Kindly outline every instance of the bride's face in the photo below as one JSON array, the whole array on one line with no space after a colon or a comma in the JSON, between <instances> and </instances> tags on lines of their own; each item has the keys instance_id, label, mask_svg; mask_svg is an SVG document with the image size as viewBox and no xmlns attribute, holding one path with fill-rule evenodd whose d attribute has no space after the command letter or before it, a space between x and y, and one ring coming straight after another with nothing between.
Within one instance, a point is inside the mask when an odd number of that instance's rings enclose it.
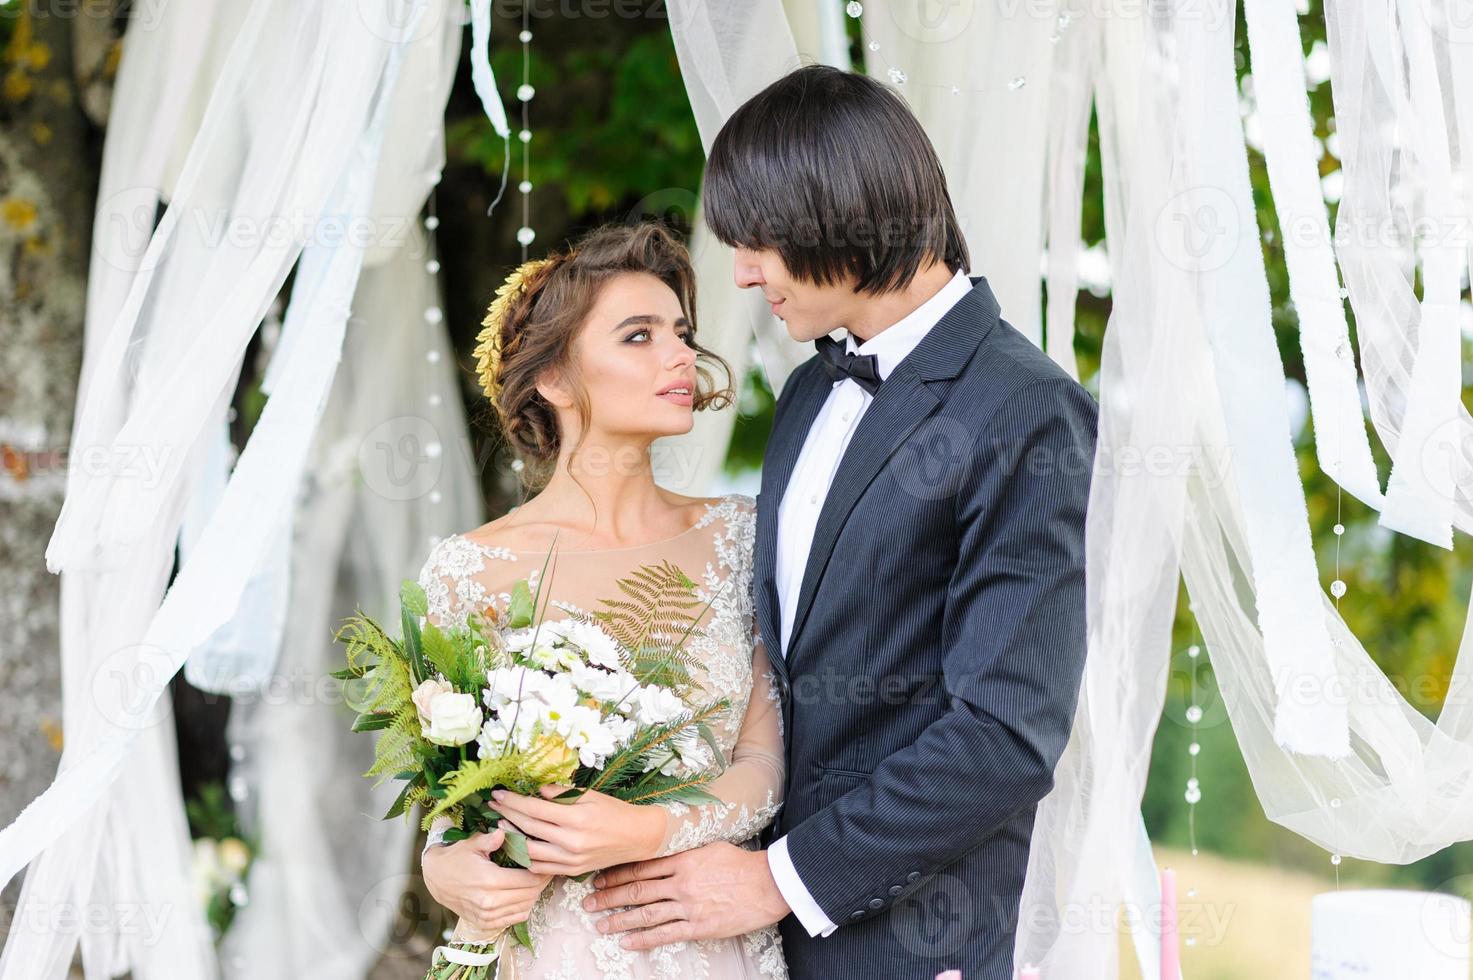
<instances>
[{"instance_id":1,"label":"bride's face","mask_svg":"<svg viewBox=\"0 0 1473 980\"><path fill-rule=\"evenodd\" d=\"M693 425L693 404L697 389L696 351L692 346L694 335L675 293L660 279L644 272L619 275L604 285L573 346L577 386L586 398L591 436L618 439L652 439L689 432ZM558 408L564 434L579 424L575 394L564 385L539 385L545 397Z\"/></svg>"},{"instance_id":2,"label":"bride's face","mask_svg":"<svg viewBox=\"0 0 1473 980\"><path fill-rule=\"evenodd\" d=\"M736 248L735 252L734 279L739 288L758 288L771 308L773 315L782 320L793 339L801 344L811 342L846 324L858 298L851 285L840 283L821 285L801 280L791 274L777 252L771 249Z\"/></svg>"}]
</instances>

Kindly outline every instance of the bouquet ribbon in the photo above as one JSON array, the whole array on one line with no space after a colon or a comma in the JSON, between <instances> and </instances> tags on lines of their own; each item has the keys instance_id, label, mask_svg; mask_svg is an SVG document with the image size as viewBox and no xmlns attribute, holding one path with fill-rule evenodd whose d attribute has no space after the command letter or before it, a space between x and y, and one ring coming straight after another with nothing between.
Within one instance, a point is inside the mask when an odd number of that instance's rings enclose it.
<instances>
[{"instance_id":1,"label":"bouquet ribbon","mask_svg":"<svg viewBox=\"0 0 1473 980\"><path fill-rule=\"evenodd\" d=\"M516 980L516 959L511 953L511 947L516 939L511 929L503 929L493 938L479 938L472 936L462 936L462 923L458 922L452 937L454 943L472 945L493 944L495 949L487 952L476 952L457 945L443 945L436 947L432 954L431 963L437 962L435 957L443 957L446 962L462 966L483 967L499 962L500 967L496 974L497 980Z\"/></svg>"}]
</instances>

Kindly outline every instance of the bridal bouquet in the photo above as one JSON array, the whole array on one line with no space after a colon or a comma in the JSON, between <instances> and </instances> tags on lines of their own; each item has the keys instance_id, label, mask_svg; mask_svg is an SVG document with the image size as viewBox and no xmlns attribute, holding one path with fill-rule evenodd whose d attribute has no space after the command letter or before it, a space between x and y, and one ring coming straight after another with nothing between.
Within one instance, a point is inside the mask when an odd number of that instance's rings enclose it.
<instances>
[{"instance_id":1,"label":"bridal bouquet","mask_svg":"<svg viewBox=\"0 0 1473 980\"><path fill-rule=\"evenodd\" d=\"M504 613L491 605L461 626L441 628L427 621L427 598L416 582L404 581L400 594L402 638L393 640L379 623L361 613L347 620L335 637L346 645L347 667L332 674L344 683L345 700L358 714L352 730L379 733L369 778L402 780L405 785L384 819L405 816L422 803L425 830L441 815L451 819L446 842L492 831L500 818L489 795L498 788L531 795L549 783L574 787L556 799L569 802L591 789L638 805L674 801L697 804L715 800L702 789L724 761L708 721L729 706L725 700L694 704L693 659L684 649L705 609L695 613L694 583L672 564L642 567L616 584L624 598L604 601L605 610L552 621L527 580L516 582ZM491 978L510 941L532 947L525 922L486 942L459 940L439 949L426 980ZM494 859L506 866L529 866L525 836L510 829Z\"/></svg>"}]
</instances>

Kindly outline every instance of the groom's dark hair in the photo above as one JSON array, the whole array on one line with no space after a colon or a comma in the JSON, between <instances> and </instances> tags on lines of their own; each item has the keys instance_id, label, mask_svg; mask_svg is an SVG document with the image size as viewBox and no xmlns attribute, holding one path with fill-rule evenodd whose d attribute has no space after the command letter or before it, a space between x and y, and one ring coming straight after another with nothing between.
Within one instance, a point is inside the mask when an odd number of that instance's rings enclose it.
<instances>
[{"instance_id":1,"label":"groom's dark hair","mask_svg":"<svg viewBox=\"0 0 1473 980\"><path fill-rule=\"evenodd\" d=\"M740 106L718 133L708 157L703 190L704 217L711 231L728 246L776 250L791 273L805 281L828 285L854 275L857 291L878 294L905 288L928 261L939 260L956 272L971 265L938 157L920 123L897 93L867 76L816 64L789 73Z\"/></svg>"}]
</instances>

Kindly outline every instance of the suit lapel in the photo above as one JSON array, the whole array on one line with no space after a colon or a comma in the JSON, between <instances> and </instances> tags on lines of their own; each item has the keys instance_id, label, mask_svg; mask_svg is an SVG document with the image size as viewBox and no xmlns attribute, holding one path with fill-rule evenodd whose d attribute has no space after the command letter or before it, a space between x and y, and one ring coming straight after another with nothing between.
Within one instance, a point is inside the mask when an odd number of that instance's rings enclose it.
<instances>
[{"instance_id":1,"label":"suit lapel","mask_svg":"<svg viewBox=\"0 0 1473 980\"><path fill-rule=\"evenodd\" d=\"M780 625L781 621L775 578L775 565L779 508L806 437L831 388L828 377L820 371L813 371L807 379L791 378L789 383L802 385L793 392L795 400L785 415L782 425L773 428L765 455L761 484L762 505L758 507L756 552L759 558L756 574L756 609L759 627L769 659L781 678L787 679L787 665L781 646Z\"/></svg>"},{"instance_id":2,"label":"suit lapel","mask_svg":"<svg viewBox=\"0 0 1473 980\"><path fill-rule=\"evenodd\" d=\"M786 660L792 660L819 584L849 513L883 466L924 420L944 401L926 383L955 379L997 322L998 306L984 278L977 277L972 291L963 296L940 320L883 383L864 414L840 462L820 513L802 581ZM776 507L769 504L771 543L775 545ZM782 477L784 488L797 454L795 450ZM799 447L813 418L810 414L797 440Z\"/></svg>"},{"instance_id":3,"label":"suit lapel","mask_svg":"<svg viewBox=\"0 0 1473 980\"><path fill-rule=\"evenodd\" d=\"M900 367L885 382L864 414L842 458L820 512L803 577L788 646L789 658L795 652L820 579L831 555L837 538L856 502L885 463L901 444L940 403L912 370Z\"/></svg>"}]
</instances>

